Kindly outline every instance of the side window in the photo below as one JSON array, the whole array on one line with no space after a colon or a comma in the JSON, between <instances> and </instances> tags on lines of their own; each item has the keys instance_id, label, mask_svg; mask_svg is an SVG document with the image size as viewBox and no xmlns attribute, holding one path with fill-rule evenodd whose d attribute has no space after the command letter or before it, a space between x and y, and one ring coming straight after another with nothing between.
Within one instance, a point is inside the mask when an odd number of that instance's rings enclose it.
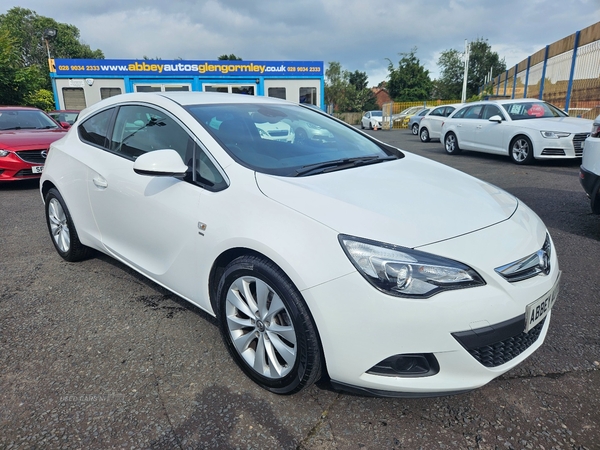
<instances>
[{"instance_id":1,"label":"side window","mask_svg":"<svg viewBox=\"0 0 600 450\"><path fill-rule=\"evenodd\" d=\"M453 118L463 118L465 114L465 113L469 108L467 107L465 108L463 108L454 114Z\"/></svg>"},{"instance_id":2,"label":"side window","mask_svg":"<svg viewBox=\"0 0 600 450\"><path fill-rule=\"evenodd\" d=\"M469 119L479 119L480 117L481 112L483 108L483 105L475 105L470 107L469 107L467 111L464 116L464 118Z\"/></svg>"},{"instance_id":3,"label":"side window","mask_svg":"<svg viewBox=\"0 0 600 450\"><path fill-rule=\"evenodd\" d=\"M129 158L134 159L144 153L161 149L173 149L179 153L185 163L189 163L192 158L193 141L183 128L167 115L158 110L145 106L130 105L119 108L110 142L110 149L116 153Z\"/></svg>"},{"instance_id":4,"label":"side window","mask_svg":"<svg viewBox=\"0 0 600 450\"><path fill-rule=\"evenodd\" d=\"M112 116L114 112L114 108L112 108L101 112L87 119L81 124L78 127L78 132L79 136L83 141L96 146L107 147L107 136Z\"/></svg>"},{"instance_id":5,"label":"side window","mask_svg":"<svg viewBox=\"0 0 600 450\"><path fill-rule=\"evenodd\" d=\"M215 165L207 155L196 143L192 141L193 149L195 157L194 159L193 182L211 191L219 191L224 189L227 187L227 183Z\"/></svg>"},{"instance_id":6,"label":"side window","mask_svg":"<svg viewBox=\"0 0 600 450\"><path fill-rule=\"evenodd\" d=\"M486 105L483 114L482 118L487 120L491 117L495 115L498 115L504 119L504 118L499 108L495 105Z\"/></svg>"},{"instance_id":7,"label":"side window","mask_svg":"<svg viewBox=\"0 0 600 450\"><path fill-rule=\"evenodd\" d=\"M453 107L446 107L446 108L443 115L446 117L447 117L456 109Z\"/></svg>"},{"instance_id":8,"label":"side window","mask_svg":"<svg viewBox=\"0 0 600 450\"><path fill-rule=\"evenodd\" d=\"M444 108L436 108L429 114L432 116L443 116L443 114Z\"/></svg>"}]
</instances>

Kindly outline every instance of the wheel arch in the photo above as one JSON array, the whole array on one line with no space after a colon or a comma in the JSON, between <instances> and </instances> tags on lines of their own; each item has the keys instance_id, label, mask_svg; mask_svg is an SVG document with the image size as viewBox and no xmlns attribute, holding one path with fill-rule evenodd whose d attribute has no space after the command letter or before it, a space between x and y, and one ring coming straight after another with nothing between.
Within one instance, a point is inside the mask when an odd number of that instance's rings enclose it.
<instances>
[{"instance_id":1,"label":"wheel arch","mask_svg":"<svg viewBox=\"0 0 600 450\"><path fill-rule=\"evenodd\" d=\"M235 247L223 251L214 261L209 274L208 285L210 304L214 315L218 318L217 292L220 280L227 266L236 259L242 256L252 256L262 258L276 266L290 281L302 298L306 306L309 315L314 327L321 353L321 363L322 371L321 378L328 377L327 365L325 358L325 354L319 328L316 321L312 310L292 277L275 261L263 253L254 249L243 247Z\"/></svg>"}]
</instances>

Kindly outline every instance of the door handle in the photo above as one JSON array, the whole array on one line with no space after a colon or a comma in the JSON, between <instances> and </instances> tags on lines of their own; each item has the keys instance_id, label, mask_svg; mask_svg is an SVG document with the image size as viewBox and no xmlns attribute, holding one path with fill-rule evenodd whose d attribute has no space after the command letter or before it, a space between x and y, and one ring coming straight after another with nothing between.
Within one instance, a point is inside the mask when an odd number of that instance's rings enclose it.
<instances>
[{"instance_id":1,"label":"door handle","mask_svg":"<svg viewBox=\"0 0 600 450\"><path fill-rule=\"evenodd\" d=\"M106 180L103 178L99 177L95 177L94 179L93 177L93 183L94 183L96 187L103 189L107 188L108 184Z\"/></svg>"}]
</instances>

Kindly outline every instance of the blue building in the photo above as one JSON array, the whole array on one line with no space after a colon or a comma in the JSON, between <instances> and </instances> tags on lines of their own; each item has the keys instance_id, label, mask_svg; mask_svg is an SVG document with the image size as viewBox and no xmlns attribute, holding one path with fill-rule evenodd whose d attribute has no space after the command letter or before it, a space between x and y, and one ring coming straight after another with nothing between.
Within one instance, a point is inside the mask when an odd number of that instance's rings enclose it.
<instances>
[{"instance_id":1,"label":"blue building","mask_svg":"<svg viewBox=\"0 0 600 450\"><path fill-rule=\"evenodd\" d=\"M123 93L134 92L203 91L208 92L223 92L274 97L288 100L293 102L313 104L324 110L324 69L322 61L251 61L167 60L100 60L78 59L50 59L50 74L52 81L56 108L81 110L105 98Z\"/></svg>"}]
</instances>

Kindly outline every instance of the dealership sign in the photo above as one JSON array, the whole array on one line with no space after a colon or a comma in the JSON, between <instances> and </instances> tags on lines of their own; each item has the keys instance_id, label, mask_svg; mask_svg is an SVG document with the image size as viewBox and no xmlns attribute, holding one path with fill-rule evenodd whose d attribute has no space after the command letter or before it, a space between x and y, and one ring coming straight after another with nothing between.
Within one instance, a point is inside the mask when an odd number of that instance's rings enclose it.
<instances>
[{"instance_id":1,"label":"dealership sign","mask_svg":"<svg viewBox=\"0 0 600 450\"><path fill-rule=\"evenodd\" d=\"M227 76L246 77L251 76L274 77L281 77L324 76L323 61L228 61L220 60L216 61L198 60L185 61L181 60L109 60L87 59L54 59L50 64L52 71L58 76L141 76Z\"/></svg>"}]
</instances>

